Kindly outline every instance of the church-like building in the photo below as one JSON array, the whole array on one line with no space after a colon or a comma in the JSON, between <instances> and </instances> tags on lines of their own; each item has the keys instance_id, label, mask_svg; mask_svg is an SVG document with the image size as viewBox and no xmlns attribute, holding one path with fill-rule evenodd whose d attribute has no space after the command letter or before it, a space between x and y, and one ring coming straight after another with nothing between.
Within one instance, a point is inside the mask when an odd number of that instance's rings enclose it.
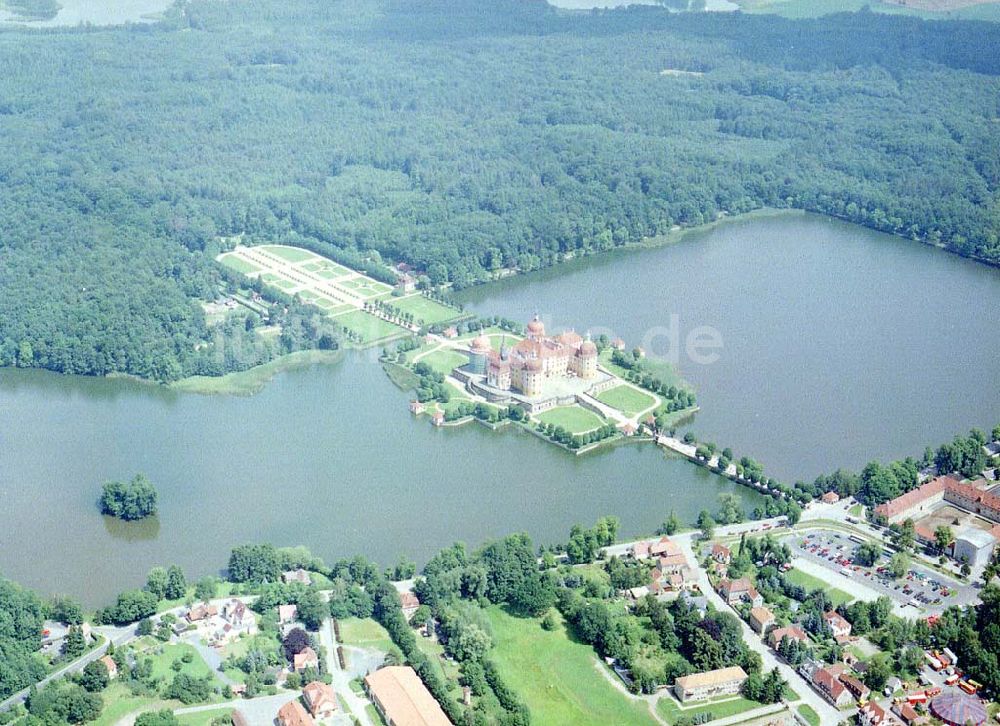
<instances>
[{"instance_id":1,"label":"church-like building","mask_svg":"<svg viewBox=\"0 0 1000 726\"><path fill-rule=\"evenodd\" d=\"M498 352L493 349L487 336L480 336L473 341L470 348L468 369L475 374L486 375L486 385L500 391L514 391L528 397L545 395L548 382L571 375L584 380L596 378L598 352L596 346L589 338L585 339L571 329L556 336L546 336L544 325L537 316L527 326L527 336L511 347L503 344Z\"/></svg>"}]
</instances>

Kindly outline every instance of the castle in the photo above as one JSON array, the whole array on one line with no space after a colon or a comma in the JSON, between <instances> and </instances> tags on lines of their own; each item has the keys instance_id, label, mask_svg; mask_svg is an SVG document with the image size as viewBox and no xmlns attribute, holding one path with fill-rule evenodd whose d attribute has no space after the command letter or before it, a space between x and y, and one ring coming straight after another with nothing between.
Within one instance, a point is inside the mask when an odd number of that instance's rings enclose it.
<instances>
[{"instance_id":1,"label":"castle","mask_svg":"<svg viewBox=\"0 0 1000 726\"><path fill-rule=\"evenodd\" d=\"M554 337L546 336L544 325L537 316L527 324L527 336L511 347L504 344L499 351L493 349L487 336L482 335L473 340L469 353L468 369L473 373L486 376L486 385L499 391L515 391L528 398L546 394L549 383L572 375L585 381L596 378L598 352L596 346L589 338L585 339L573 331L566 331Z\"/></svg>"}]
</instances>

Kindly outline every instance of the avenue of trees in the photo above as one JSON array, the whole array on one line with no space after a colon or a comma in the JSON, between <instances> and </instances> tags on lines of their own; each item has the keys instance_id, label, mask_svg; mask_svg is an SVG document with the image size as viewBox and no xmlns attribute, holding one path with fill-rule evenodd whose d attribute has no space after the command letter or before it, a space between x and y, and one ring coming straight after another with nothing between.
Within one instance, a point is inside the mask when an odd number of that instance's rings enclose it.
<instances>
[{"instance_id":1,"label":"avenue of trees","mask_svg":"<svg viewBox=\"0 0 1000 726\"><path fill-rule=\"evenodd\" d=\"M280 340L266 342L240 319L209 328L198 300L211 300L236 277L220 269L213 257L235 241L299 244L384 277L384 262L406 261L435 283L465 287L508 267L526 270L558 264L567 253L586 254L765 206L814 210L995 262L1000 260L996 198L1000 171L995 119L1000 56L980 50L996 47L1000 30L993 23L938 22L863 12L800 21L736 13L675 14L650 6L581 14L558 13L545 3L444 0L416 3L359 0L346 5L270 0L231 3L195 0L173 8L162 23L109 29L70 29L41 33L5 29L0 47L0 181L4 226L0 241L0 364L99 375L122 371L161 381L246 367L290 349L332 344L318 310L282 303L269 308L284 330ZM41 0L17 0L21 7L52 5Z\"/></svg>"}]
</instances>

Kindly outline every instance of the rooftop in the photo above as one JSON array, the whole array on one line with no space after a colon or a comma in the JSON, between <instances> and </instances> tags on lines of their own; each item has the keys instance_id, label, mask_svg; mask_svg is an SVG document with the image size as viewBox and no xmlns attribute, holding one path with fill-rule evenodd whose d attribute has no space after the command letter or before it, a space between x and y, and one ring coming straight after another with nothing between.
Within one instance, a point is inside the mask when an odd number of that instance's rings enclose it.
<instances>
[{"instance_id":1,"label":"rooftop","mask_svg":"<svg viewBox=\"0 0 1000 726\"><path fill-rule=\"evenodd\" d=\"M739 666L730 667L688 675L676 679L676 684L686 690L708 687L747 678L746 672Z\"/></svg>"},{"instance_id":2,"label":"rooftop","mask_svg":"<svg viewBox=\"0 0 1000 726\"><path fill-rule=\"evenodd\" d=\"M366 676L365 681L368 688L378 700L386 714L387 720L397 726L451 726L451 723L438 703L424 685L413 669L407 666L392 666L382 668Z\"/></svg>"}]
</instances>

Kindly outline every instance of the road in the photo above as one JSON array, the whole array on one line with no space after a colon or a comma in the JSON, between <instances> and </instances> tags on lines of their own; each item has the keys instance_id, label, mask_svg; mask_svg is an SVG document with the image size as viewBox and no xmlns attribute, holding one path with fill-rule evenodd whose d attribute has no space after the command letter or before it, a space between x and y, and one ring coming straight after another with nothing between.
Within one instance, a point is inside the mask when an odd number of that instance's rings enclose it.
<instances>
[{"instance_id":1,"label":"road","mask_svg":"<svg viewBox=\"0 0 1000 726\"><path fill-rule=\"evenodd\" d=\"M80 658L54 672L36 684L36 687L40 689L50 682L63 676L81 671L86 665L103 656L106 652L110 643L120 645L134 636L135 626L131 625L124 627L102 626L93 628L93 632L101 635L105 639L101 644ZM0 704L0 711L4 711L25 701L30 689L26 688L9 697Z\"/></svg>"},{"instance_id":2,"label":"road","mask_svg":"<svg viewBox=\"0 0 1000 726\"><path fill-rule=\"evenodd\" d=\"M336 640L332 618L326 618L319 630L320 643L325 650L327 662L327 670L332 679L331 685L347 705L352 714L362 726L374 726L366 709L368 701L356 694L350 686L350 681L357 676L349 670L345 671L340 666L336 651L338 644Z\"/></svg>"},{"instance_id":3,"label":"road","mask_svg":"<svg viewBox=\"0 0 1000 726\"><path fill-rule=\"evenodd\" d=\"M289 691L271 696L263 696L252 699L238 699L220 703L214 703L177 709L174 713L178 715L189 714L194 714L228 707L239 710L246 716L248 724L273 724L278 710L287 703L298 698L299 692Z\"/></svg>"},{"instance_id":4,"label":"road","mask_svg":"<svg viewBox=\"0 0 1000 726\"><path fill-rule=\"evenodd\" d=\"M824 699L789 665L779 660L752 629L737 615L742 628L744 642L762 657L764 669L768 671L776 667L783 677L801 698L801 702L809 705L819 716L822 724L834 724L842 721L842 714ZM689 533L672 538L681 548L696 572L698 583L704 595L720 612L734 612L717 592L712 588L706 571L698 565L693 546L692 539L696 534Z\"/></svg>"}]
</instances>

